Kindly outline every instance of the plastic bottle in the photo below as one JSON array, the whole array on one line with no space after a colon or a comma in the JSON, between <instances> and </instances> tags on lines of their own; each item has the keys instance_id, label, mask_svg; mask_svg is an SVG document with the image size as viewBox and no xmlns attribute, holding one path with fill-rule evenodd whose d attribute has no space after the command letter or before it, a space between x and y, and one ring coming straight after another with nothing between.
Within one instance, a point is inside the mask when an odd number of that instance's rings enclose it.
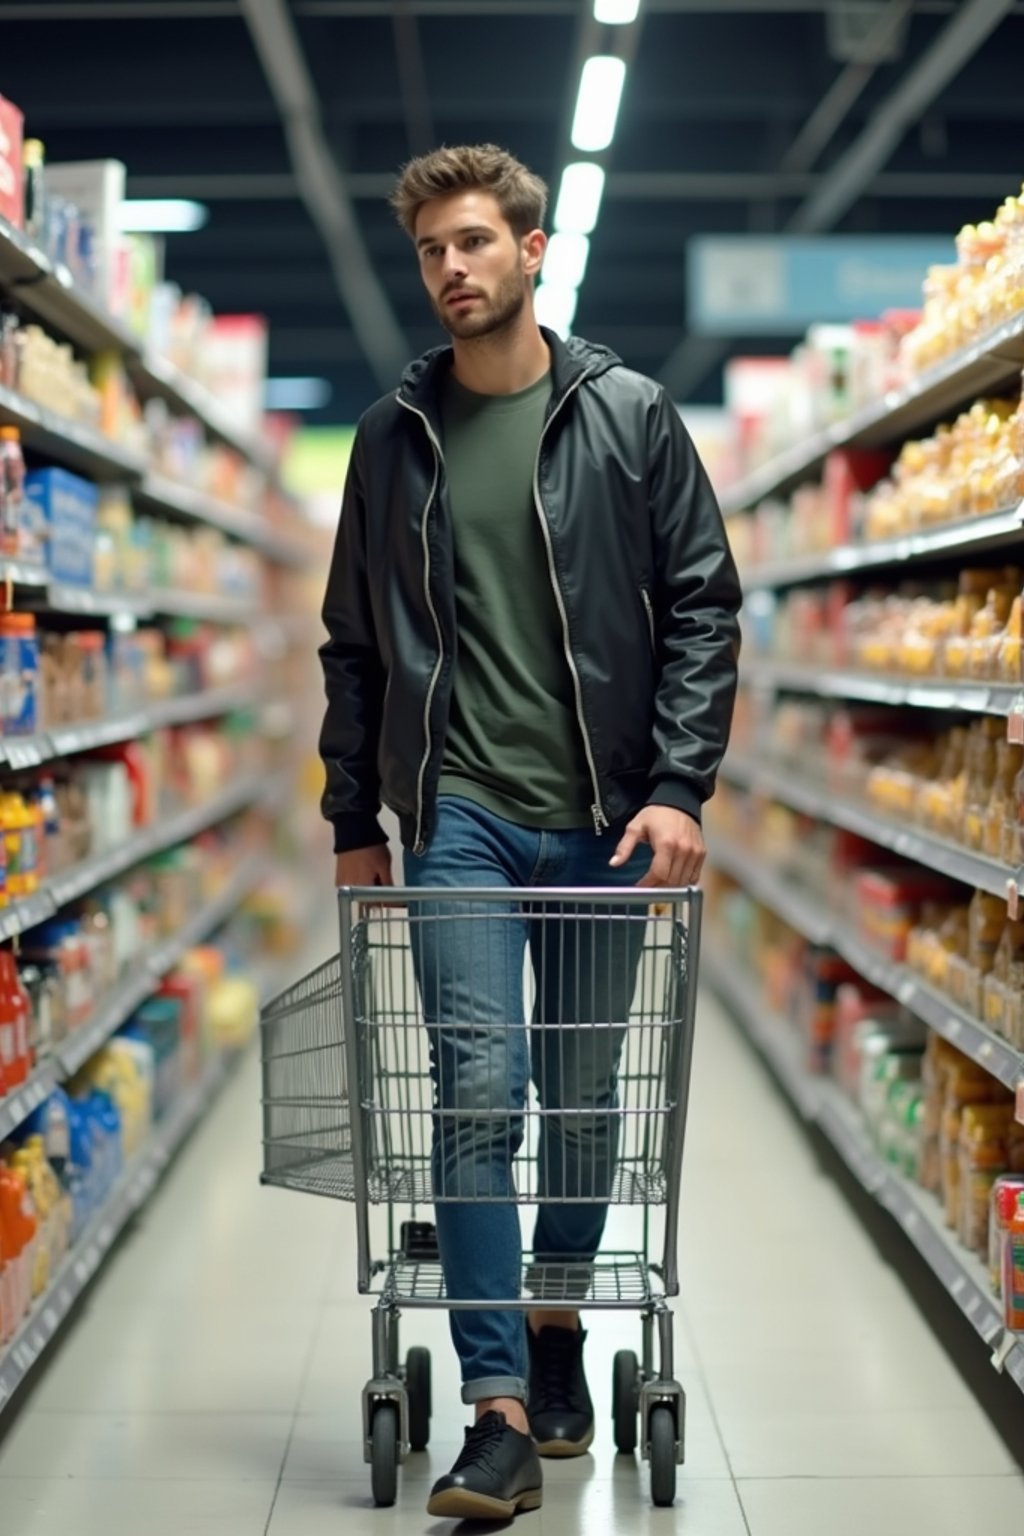
<instances>
[{"instance_id":1,"label":"plastic bottle","mask_svg":"<svg viewBox=\"0 0 1024 1536\"><path fill-rule=\"evenodd\" d=\"M3 730L5 735L34 735L38 727L39 662L39 642L33 613L0 613L0 660L2 664L3 704Z\"/></svg>"},{"instance_id":2,"label":"plastic bottle","mask_svg":"<svg viewBox=\"0 0 1024 1536\"><path fill-rule=\"evenodd\" d=\"M0 1162L0 1218L4 1225L7 1243L13 1252L13 1272L12 1301L15 1330L28 1311L31 1296L31 1278L37 1223L27 1188L22 1177L8 1164Z\"/></svg>"},{"instance_id":3,"label":"plastic bottle","mask_svg":"<svg viewBox=\"0 0 1024 1536\"><path fill-rule=\"evenodd\" d=\"M19 980L13 954L3 949L0 953L0 1019L13 1030L13 1050L6 1074L8 1091L21 1085L26 1079L31 1069L29 1041L30 1031L30 1007L27 995Z\"/></svg>"},{"instance_id":4,"label":"plastic bottle","mask_svg":"<svg viewBox=\"0 0 1024 1536\"><path fill-rule=\"evenodd\" d=\"M22 522L25 474L25 467L19 429L3 425L0 429L0 555L16 559L20 553L20 535Z\"/></svg>"},{"instance_id":5,"label":"plastic bottle","mask_svg":"<svg viewBox=\"0 0 1024 1536\"><path fill-rule=\"evenodd\" d=\"M47 204L45 182L45 146L39 139L28 139L23 143L22 155L24 174L24 221L26 233L33 239L45 245L47 229Z\"/></svg>"},{"instance_id":6,"label":"plastic bottle","mask_svg":"<svg viewBox=\"0 0 1024 1536\"><path fill-rule=\"evenodd\" d=\"M1024 1333L1024 1194L1018 1195L1015 1207L1007 1222L1007 1228L1003 1250L1003 1281L1002 1288L1005 1326L1011 1331Z\"/></svg>"}]
</instances>

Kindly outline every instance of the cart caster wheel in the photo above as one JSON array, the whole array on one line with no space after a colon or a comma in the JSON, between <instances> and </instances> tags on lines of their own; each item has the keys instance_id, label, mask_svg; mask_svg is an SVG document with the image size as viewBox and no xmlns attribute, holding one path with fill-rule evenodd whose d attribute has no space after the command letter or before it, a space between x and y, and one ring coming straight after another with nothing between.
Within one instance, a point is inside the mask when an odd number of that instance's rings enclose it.
<instances>
[{"instance_id":1,"label":"cart caster wheel","mask_svg":"<svg viewBox=\"0 0 1024 1536\"><path fill-rule=\"evenodd\" d=\"M431 1356L427 1347L411 1347L406 1358L405 1381L408 1397L409 1448L414 1452L425 1451L429 1442L432 1407L431 1380Z\"/></svg>"},{"instance_id":2,"label":"cart caster wheel","mask_svg":"<svg viewBox=\"0 0 1024 1536\"><path fill-rule=\"evenodd\" d=\"M657 1507L669 1507L675 1502L677 1465L676 1456L676 1424L672 1409L661 1403L651 1410L649 1420L649 1434L652 1502Z\"/></svg>"},{"instance_id":3,"label":"cart caster wheel","mask_svg":"<svg viewBox=\"0 0 1024 1536\"><path fill-rule=\"evenodd\" d=\"M398 1406L392 1402L381 1402L373 1414L371 1430L371 1483L374 1502L379 1507L393 1506L397 1495L399 1420Z\"/></svg>"},{"instance_id":4,"label":"cart caster wheel","mask_svg":"<svg viewBox=\"0 0 1024 1536\"><path fill-rule=\"evenodd\" d=\"M614 1442L618 1451L623 1454L633 1454L637 1446L637 1426L639 1370L638 1358L633 1351L623 1350L616 1353L613 1365L612 1412L614 1431Z\"/></svg>"}]
</instances>

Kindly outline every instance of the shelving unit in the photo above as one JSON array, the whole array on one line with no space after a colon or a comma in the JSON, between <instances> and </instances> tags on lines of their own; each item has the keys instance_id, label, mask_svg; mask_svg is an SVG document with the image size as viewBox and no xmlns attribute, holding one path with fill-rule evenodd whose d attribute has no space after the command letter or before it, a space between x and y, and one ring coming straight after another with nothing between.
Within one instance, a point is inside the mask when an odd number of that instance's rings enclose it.
<instances>
[{"instance_id":1,"label":"shelving unit","mask_svg":"<svg viewBox=\"0 0 1024 1536\"><path fill-rule=\"evenodd\" d=\"M266 860L252 855L242 862L221 893L201 909L174 938L157 945L135 963L106 997L99 1002L90 1021L72 1032L49 1058L38 1065L24 1085L0 1099L0 1142L7 1138L45 1100L57 1085L73 1076L120 1027L152 992L155 983L176 965L183 955L222 925L258 883L268 868Z\"/></svg>"},{"instance_id":2,"label":"shelving unit","mask_svg":"<svg viewBox=\"0 0 1024 1536\"><path fill-rule=\"evenodd\" d=\"M901 537L859 544L841 545L831 549L755 566L744 572L747 591L787 587L817 580L964 554L976 554L999 549L1018 542L1024 534L1024 504L982 517L942 524Z\"/></svg>"},{"instance_id":3,"label":"shelving unit","mask_svg":"<svg viewBox=\"0 0 1024 1536\"><path fill-rule=\"evenodd\" d=\"M12 288L23 307L85 351L115 350L124 356L140 390L147 395L159 395L185 413L195 416L212 436L238 450L253 463L270 472L274 463L264 444L235 426L209 392L166 360L155 357L129 328L105 312L75 286L69 271L53 264L29 238L0 218L0 286Z\"/></svg>"},{"instance_id":4,"label":"shelving unit","mask_svg":"<svg viewBox=\"0 0 1024 1536\"><path fill-rule=\"evenodd\" d=\"M908 707L1010 716L1024 707L1024 683L1018 684L946 679L942 680L891 678L884 675L837 669L817 669L805 664L753 657L742 662L741 679L745 684L761 689L802 693L825 698L846 699Z\"/></svg>"},{"instance_id":5,"label":"shelving unit","mask_svg":"<svg viewBox=\"0 0 1024 1536\"><path fill-rule=\"evenodd\" d=\"M924 1022L1019 1095L1020 1116L1024 1121L1024 1055L906 967L875 953L851 931L850 921L832 909L825 895L808 888L727 839L716 835L711 843L711 864L733 879L813 945L829 945L866 980L901 1003Z\"/></svg>"},{"instance_id":6,"label":"shelving unit","mask_svg":"<svg viewBox=\"0 0 1024 1536\"><path fill-rule=\"evenodd\" d=\"M949 412L958 410L964 402L1017 381L1024 363L1024 313L991 332L907 385L781 454L730 489L720 499L725 516L736 515L772 495L782 493L815 471L833 449L844 447L877 447L900 442L913 432L928 428Z\"/></svg>"},{"instance_id":7,"label":"shelving unit","mask_svg":"<svg viewBox=\"0 0 1024 1536\"><path fill-rule=\"evenodd\" d=\"M157 853L189 840L201 832L226 820L247 807L269 798L272 789L264 779L254 776L238 783L199 807L178 813L135 835L117 849L97 854L46 880L39 891L0 910L0 940L7 940L54 916L59 909Z\"/></svg>"},{"instance_id":8,"label":"shelving unit","mask_svg":"<svg viewBox=\"0 0 1024 1536\"><path fill-rule=\"evenodd\" d=\"M712 936L702 945L701 974L766 1059L782 1087L805 1121L818 1127L865 1190L899 1223L902 1231L963 1312L991 1352L993 1361L1024 1392L1024 1340L1004 1330L1002 1317L991 1294L985 1267L945 1229L936 1202L882 1159L873 1146L860 1119L832 1082L808 1073L801 1059L799 1039L785 1020L766 1009L754 979L718 949Z\"/></svg>"},{"instance_id":9,"label":"shelving unit","mask_svg":"<svg viewBox=\"0 0 1024 1536\"><path fill-rule=\"evenodd\" d=\"M978 889L1007 897L1012 885L1024 889L1024 869L1016 869L930 833L879 816L868 808L835 796L825 786L808 781L788 769L730 754L720 772L724 781L772 798L799 812L841 827L940 873Z\"/></svg>"}]
</instances>

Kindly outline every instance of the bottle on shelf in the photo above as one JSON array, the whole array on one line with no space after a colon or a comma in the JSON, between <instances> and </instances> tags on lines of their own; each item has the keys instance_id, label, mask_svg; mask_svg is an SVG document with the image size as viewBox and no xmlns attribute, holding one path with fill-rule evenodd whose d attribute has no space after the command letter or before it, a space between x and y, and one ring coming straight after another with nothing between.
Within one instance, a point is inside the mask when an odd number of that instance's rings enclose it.
<instances>
[{"instance_id":1,"label":"bottle on shelf","mask_svg":"<svg viewBox=\"0 0 1024 1536\"><path fill-rule=\"evenodd\" d=\"M27 139L24 143L22 153L23 166L24 224L26 233L33 239L45 245L47 237L47 206L45 180L45 146L39 139Z\"/></svg>"},{"instance_id":2,"label":"bottle on shelf","mask_svg":"<svg viewBox=\"0 0 1024 1536\"><path fill-rule=\"evenodd\" d=\"M20 551L25 481L25 466L19 430L12 426L0 426L0 556L16 559Z\"/></svg>"}]
</instances>

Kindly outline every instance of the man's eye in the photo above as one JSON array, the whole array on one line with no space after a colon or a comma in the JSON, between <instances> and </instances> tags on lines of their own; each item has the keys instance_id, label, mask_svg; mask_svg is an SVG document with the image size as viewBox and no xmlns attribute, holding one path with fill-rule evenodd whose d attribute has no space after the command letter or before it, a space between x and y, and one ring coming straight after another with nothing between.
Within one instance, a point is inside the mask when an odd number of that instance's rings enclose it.
<instances>
[{"instance_id":1,"label":"man's eye","mask_svg":"<svg viewBox=\"0 0 1024 1536\"><path fill-rule=\"evenodd\" d=\"M471 236L467 241L467 245L471 247L482 245L484 243L484 237L480 236Z\"/></svg>"}]
</instances>

